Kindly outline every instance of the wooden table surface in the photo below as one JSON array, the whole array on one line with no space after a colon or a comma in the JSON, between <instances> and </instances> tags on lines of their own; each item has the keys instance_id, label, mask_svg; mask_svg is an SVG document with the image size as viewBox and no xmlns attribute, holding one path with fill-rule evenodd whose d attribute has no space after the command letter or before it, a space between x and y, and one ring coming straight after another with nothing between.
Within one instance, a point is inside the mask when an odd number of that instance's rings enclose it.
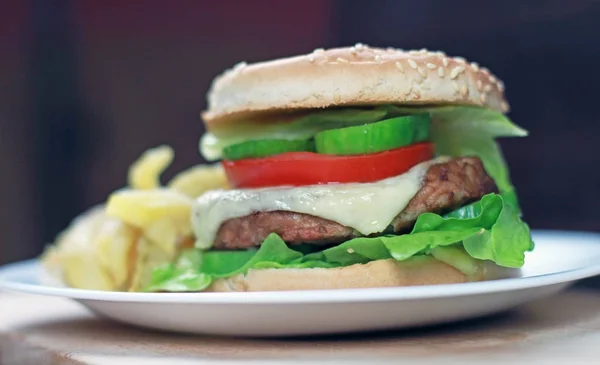
<instances>
[{"instance_id":1,"label":"wooden table surface","mask_svg":"<svg viewBox=\"0 0 600 365\"><path fill-rule=\"evenodd\" d=\"M430 329L307 339L236 339L181 335L146 331L97 318L75 302L57 298L0 293L0 364L165 364L172 365L194 363L299 363L315 362L338 363L397 363L407 359L412 363L441 364L483 362L487 364L530 363L600 364L600 288L578 286L552 297L535 302L508 313L482 319Z\"/></svg>"}]
</instances>

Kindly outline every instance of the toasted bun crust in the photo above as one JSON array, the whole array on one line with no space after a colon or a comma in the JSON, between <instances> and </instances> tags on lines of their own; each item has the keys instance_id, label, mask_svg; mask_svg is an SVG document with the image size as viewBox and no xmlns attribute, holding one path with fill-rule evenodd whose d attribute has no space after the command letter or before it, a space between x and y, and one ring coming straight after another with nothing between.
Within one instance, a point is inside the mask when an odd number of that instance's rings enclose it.
<instances>
[{"instance_id":1,"label":"toasted bun crust","mask_svg":"<svg viewBox=\"0 0 600 365\"><path fill-rule=\"evenodd\" d=\"M203 113L203 118L209 130L220 124L242 118L251 118L256 114L342 106L357 106L387 104L422 105L471 105L484 106L506 113L509 108L504 96L504 84L486 69L474 63L467 63L463 58L446 56L443 52L413 51L373 48L358 44L356 46L326 50L318 49L309 54L252 64L241 63L216 78L208 94L208 110Z\"/></svg>"},{"instance_id":2,"label":"toasted bun crust","mask_svg":"<svg viewBox=\"0 0 600 365\"><path fill-rule=\"evenodd\" d=\"M207 290L214 292L238 292L312 290L366 288L410 286L459 283L476 281L491 280L517 276L521 271L517 269L507 269L499 267L493 264L481 261L476 275L468 276L452 267L431 257L426 256L401 262L392 259L373 261L366 264L357 264L345 267L329 269L318 268L310 269L267 269L249 270L246 275L240 274L230 278L216 280Z\"/></svg>"}]
</instances>

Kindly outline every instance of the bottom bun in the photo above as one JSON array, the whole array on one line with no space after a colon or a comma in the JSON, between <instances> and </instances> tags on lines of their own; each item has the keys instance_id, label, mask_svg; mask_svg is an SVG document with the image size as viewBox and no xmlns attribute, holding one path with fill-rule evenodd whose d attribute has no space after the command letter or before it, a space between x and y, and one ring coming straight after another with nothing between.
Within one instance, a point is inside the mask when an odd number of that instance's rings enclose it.
<instances>
[{"instance_id":1,"label":"bottom bun","mask_svg":"<svg viewBox=\"0 0 600 365\"><path fill-rule=\"evenodd\" d=\"M368 263L336 268L282 269L250 269L246 275L241 274L228 278L215 280L206 291L219 292L239 292L312 290L393 287L461 283L490 280L520 276L520 269L507 269L486 261L479 261L477 272L473 275L467 275L453 267L430 256L425 256L400 262L393 259L372 261Z\"/></svg>"}]
</instances>

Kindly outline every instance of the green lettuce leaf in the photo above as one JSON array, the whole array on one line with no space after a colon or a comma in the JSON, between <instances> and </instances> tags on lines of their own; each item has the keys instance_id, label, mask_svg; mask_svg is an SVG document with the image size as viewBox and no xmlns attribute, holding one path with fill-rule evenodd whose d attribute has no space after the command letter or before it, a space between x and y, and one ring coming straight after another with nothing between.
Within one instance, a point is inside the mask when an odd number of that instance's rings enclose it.
<instances>
[{"instance_id":1,"label":"green lettuce leaf","mask_svg":"<svg viewBox=\"0 0 600 365\"><path fill-rule=\"evenodd\" d=\"M452 245L448 246L439 246L430 250L429 254L437 260L445 263L456 268L458 270L469 276L472 276L476 274L480 268L477 261L465 251L464 247L457 245Z\"/></svg>"},{"instance_id":2,"label":"green lettuce leaf","mask_svg":"<svg viewBox=\"0 0 600 365\"><path fill-rule=\"evenodd\" d=\"M288 265L302 258L303 254L289 248L279 236L275 234L270 234L263 242L258 250L242 265L227 273L219 273L213 269L213 272L206 268L202 271L217 277L229 277L240 273L244 273L248 270L255 267L258 263L273 262L282 265ZM215 255L221 256L230 254L230 252L224 252L214 251L205 253L206 256Z\"/></svg>"},{"instance_id":3,"label":"green lettuce leaf","mask_svg":"<svg viewBox=\"0 0 600 365\"><path fill-rule=\"evenodd\" d=\"M529 228L521 219L512 207L500 194L488 194L479 201L449 214L444 217L431 213L424 213L419 216L412 231L409 236L419 233L427 234L433 231L462 231L470 229L479 229L477 233L461 239L465 250L474 258L485 260L490 260L501 266L517 268L523 266L525 253L534 249L534 244L532 240Z\"/></svg>"},{"instance_id":4,"label":"green lettuce leaf","mask_svg":"<svg viewBox=\"0 0 600 365\"><path fill-rule=\"evenodd\" d=\"M150 285L143 290L151 292L184 292L191 291L196 292L204 290L211 284L213 280L212 276L200 271L202 257L202 253L198 250L185 250L178 258L177 262L161 265L153 270Z\"/></svg>"},{"instance_id":5,"label":"green lettuce leaf","mask_svg":"<svg viewBox=\"0 0 600 365\"><path fill-rule=\"evenodd\" d=\"M487 172L496 183L500 192L515 211L519 212L518 200L515 189L510 179L509 169L506 163L500 147L495 138L506 137L523 137L528 135L527 131L514 124L502 113L492 110L476 107L445 107L431 110L432 120L432 132L431 137L436 147L436 153L440 155L448 155L453 157L466 156L478 156L482 161Z\"/></svg>"},{"instance_id":6,"label":"green lettuce leaf","mask_svg":"<svg viewBox=\"0 0 600 365\"><path fill-rule=\"evenodd\" d=\"M432 213L424 213L419 216L410 234L355 238L323 251L304 254L287 246L278 235L272 234L267 237L258 250L236 251L203 251L192 249L183 253L177 263L156 268L148 291L199 291L205 289L215 279L245 273L250 269L313 268L332 268L391 258L402 261L428 254L468 274L477 268L474 259L489 260L501 266L517 268L524 264L525 253L534 248L528 227L500 194L488 194L479 201L442 216Z\"/></svg>"},{"instance_id":7,"label":"green lettuce leaf","mask_svg":"<svg viewBox=\"0 0 600 365\"><path fill-rule=\"evenodd\" d=\"M305 256L307 260L317 260L332 263L338 266L346 266L365 263L376 260L387 259L392 257L380 238L374 238L361 237L355 238L333 247L322 251L310 254Z\"/></svg>"},{"instance_id":8,"label":"green lettuce leaf","mask_svg":"<svg viewBox=\"0 0 600 365\"><path fill-rule=\"evenodd\" d=\"M506 205L491 228L480 235L469 237L463 241L464 248L472 257L484 260L490 260L495 262L502 266L509 267L521 267L524 263L524 252L534 250L534 244L531 239L529 227L513 212L511 207ZM502 244L506 241L512 244Z\"/></svg>"},{"instance_id":9,"label":"green lettuce leaf","mask_svg":"<svg viewBox=\"0 0 600 365\"><path fill-rule=\"evenodd\" d=\"M153 292L162 291L172 291L177 292L190 291L194 292L206 289L214 279L233 276L240 273L245 273L250 269L285 268L311 268L322 267L327 268L337 266L330 263L312 259L305 259L303 253L290 249L278 235L272 233L263 242L258 250L230 251L210 251L206 252L196 249L190 249L183 251L175 264L167 264L154 269L150 285L144 290Z\"/></svg>"}]
</instances>

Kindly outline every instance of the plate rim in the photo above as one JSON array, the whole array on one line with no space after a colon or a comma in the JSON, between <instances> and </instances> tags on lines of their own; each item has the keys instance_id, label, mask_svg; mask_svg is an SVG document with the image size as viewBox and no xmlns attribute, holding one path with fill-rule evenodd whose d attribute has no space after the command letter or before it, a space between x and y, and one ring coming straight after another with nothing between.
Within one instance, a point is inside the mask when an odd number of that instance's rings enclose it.
<instances>
[{"instance_id":1,"label":"plate rim","mask_svg":"<svg viewBox=\"0 0 600 365\"><path fill-rule=\"evenodd\" d=\"M600 262L568 270L558 271L546 274L528 277L502 279L490 281L453 284L442 284L408 287L321 290L253 292L212 293L157 293L117 292L70 288L38 284L31 284L10 280L17 272L39 270L41 266L38 258L13 263L0 267L0 290L66 298L77 300L161 304L171 303L186 304L242 304L246 305L283 304L314 304L410 300L416 300L477 295L527 289L562 284L568 284L578 280L600 275ZM533 234L539 236L551 236L555 238L562 236L575 237L586 240L596 240L600 246L600 233L588 231L532 230Z\"/></svg>"}]
</instances>

